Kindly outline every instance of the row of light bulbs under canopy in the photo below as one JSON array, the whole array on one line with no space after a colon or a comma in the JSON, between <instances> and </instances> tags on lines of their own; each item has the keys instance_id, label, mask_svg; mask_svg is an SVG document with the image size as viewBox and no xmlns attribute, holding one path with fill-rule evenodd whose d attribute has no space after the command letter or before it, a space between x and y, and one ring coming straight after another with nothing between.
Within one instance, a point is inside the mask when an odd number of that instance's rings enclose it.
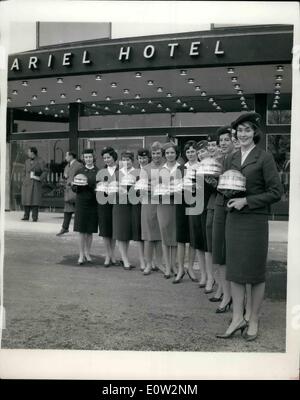
<instances>
[{"instance_id":1,"label":"row of light bulbs under canopy","mask_svg":"<svg viewBox=\"0 0 300 400\"><path fill-rule=\"evenodd\" d=\"M274 99L272 108L277 108L279 103L281 82L283 79L283 75L276 75L275 78L276 82L274 84ZM241 86L238 82L238 76L232 76L231 79L233 86L236 91L237 95L240 95L241 105L242 109L248 109ZM195 85L195 91L201 92L199 96L205 97L217 111L222 111L222 109L212 97L207 98L207 94L207 91L201 89L200 85ZM232 67L227 67L227 74L235 74L235 69ZM186 108L190 111L194 111L194 107L188 107L187 103L183 101L182 107ZM276 72L283 72L285 68L279 64L276 68ZM179 71L181 76L186 76L188 71L183 69ZM57 77L57 84L63 84L64 82L62 77ZM102 80L102 75L98 74L94 77L96 81ZM159 85L156 92L162 93L165 89ZM142 73L137 71L135 74L136 78L142 78ZM98 95L97 91L91 91L91 97L97 97ZM147 83L150 87L154 85L154 80L148 80ZM75 86L75 90L79 91L82 89L81 85L77 84ZM194 84L194 78L188 78L188 84ZM130 90L126 88L122 90L124 94L129 94ZM47 88L42 86L41 93L47 93ZM27 86L30 84L25 80L21 82L23 86ZM117 87L117 82L111 82L111 87L113 88ZM63 99L68 98L64 92L59 95ZM141 99L141 94L135 94L134 99ZM32 101L27 101L26 108L32 106ZM33 95L31 100L35 101L38 99L37 95ZM18 92L15 88L11 93L17 96ZM82 102L82 98L77 98L76 100L77 104ZM56 103L54 99L50 100L50 105L54 105ZM107 101L111 101L111 97L106 95L105 100ZM173 97L172 93L168 92L166 97ZM162 104L158 103L157 108L163 108ZM165 109L166 113L171 111L169 107ZM147 112L143 107L140 112ZM179 97L175 102L181 103ZM8 102L11 102L11 98L8 98ZM151 105L151 99L147 102ZM117 110L117 113L121 113L121 110ZM104 110L109 111L109 107ZM48 111L47 106L44 110ZM62 109L61 111L62 115L64 112ZM38 114L42 114L41 110ZM25 108L24 111L29 111ZM94 114L98 115L97 112Z\"/></svg>"}]
</instances>

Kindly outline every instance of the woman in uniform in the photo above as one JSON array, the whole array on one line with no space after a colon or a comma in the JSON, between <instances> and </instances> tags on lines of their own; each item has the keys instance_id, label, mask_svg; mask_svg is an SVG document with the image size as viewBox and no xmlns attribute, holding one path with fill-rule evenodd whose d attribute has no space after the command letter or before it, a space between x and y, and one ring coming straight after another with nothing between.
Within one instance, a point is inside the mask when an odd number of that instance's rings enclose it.
<instances>
[{"instance_id":1,"label":"woman in uniform","mask_svg":"<svg viewBox=\"0 0 300 400\"><path fill-rule=\"evenodd\" d=\"M188 205L185 200L185 195L187 190L190 190L190 194L194 195L196 177L195 176L197 167L199 163L197 159L197 152L196 141L190 140L184 145L183 156L187 163L179 167L181 172L184 184L184 189L183 193L182 204L176 204L176 231L177 249L178 271L177 275L173 283L175 284L180 283L184 275L185 275L184 264L186 249L186 243L190 243L189 215L186 213ZM195 249L189 245L188 260L188 266L187 273L189 277L193 282L198 282L193 270L193 266L195 257Z\"/></svg>"},{"instance_id":2,"label":"woman in uniform","mask_svg":"<svg viewBox=\"0 0 300 400\"><path fill-rule=\"evenodd\" d=\"M206 261L207 255L206 222L207 206L210 195L212 190L208 184L204 180L202 189L203 191L203 210L201 214L197 215L190 215L190 242L192 247L196 249L197 257L199 261L200 271L200 277L199 288L205 288L205 293L207 294L213 292L214 280L213 273L212 269ZM208 151L208 141L203 140L197 143L197 152L198 158L200 162L211 155Z\"/></svg>"},{"instance_id":3,"label":"woman in uniform","mask_svg":"<svg viewBox=\"0 0 300 400\"><path fill-rule=\"evenodd\" d=\"M274 160L272 155L257 146L261 133L259 126L261 116L256 113L247 113L240 116L232 125L241 146L240 150L232 154L226 161L226 169L234 169L240 171L246 178L246 190L245 195L231 199L226 203L229 210L226 220L226 252L227 278L231 283L231 288L233 303L233 318L225 334L216 336L220 338L231 338L236 331L241 331L245 340L250 341L255 340L258 334L259 314L264 297L267 254L268 248L268 221L269 205L280 200L282 192L281 184ZM251 284L251 313L248 325L244 319L244 300L246 284Z\"/></svg>"},{"instance_id":4,"label":"woman in uniform","mask_svg":"<svg viewBox=\"0 0 300 400\"><path fill-rule=\"evenodd\" d=\"M144 271L146 267L145 262L144 245L144 241L142 240L141 223L141 213L142 203L140 202L132 206L132 240L137 243L138 253L140 264L140 271ZM139 148L137 154L137 158L139 166L139 170L136 170L136 176L138 182L140 180L141 174L143 170L150 161L150 154L149 150L144 148ZM141 195L140 191L137 191L137 196L141 198L140 195Z\"/></svg>"},{"instance_id":5,"label":"woman in uniform","mask_svg":"<svg viewBox=\"0 0 300 400\"><path fill-rule=\"evenodd\" d=\"M164 277L168 280L171 276L172 272L176 271L175 263L176 264L177 243L176 236L176 207L174 203L174 199L172 195L168 194L165 196L167 197L161 196L161 200L157 207L157 217L162 240L163 255L166 267ZM173 179L175 184L178 175L181 175L178 169L180 165L177 161L179 154L179 149L174 143L170 142L163 145L163 154L167 162L160 168L160 184L168 186Z\"/></svg>"},{"instance_id":6,"label":"woman in uniform","mask_svg":"<svg viewBox=\"0 0 300 400\"><path fill-rule=\"evenodd\" d=\"M213 262L212 255L212 231L214 215L214 208L216 197L218 180L211 176L206 176L205 179L206 183L209 185L211 193L207 204L206 227L207 250L206 255L206 266L207 270L212 272L215 280L217 284L217 289L215 295L208 300L215 302L221 301L222 297L222 288L220 283L218 270ZM212 135L207 137L208 145L208 150L210 157L218 161L219 151L217 136L216 135Z\"/></svg>"},{"instance_id":7,"label":"woman in uniform","mask_svg":"<svg viewBox=\"0 0 300 400\"><path fill-rule=\"evenodd\" d=\"M157 216L157 203L151 202L151 190L158 182L159 171L164 162L163 155L162 146L160 142L154 142L151 147L151 162L142 169L141 174L141 178L145 180L148 184L149 191L144 198L141 209L141 236L144 243L144 247L146 263L146 267L144 271L144 275L148 275L153 271L154 259L161 270L163 269L162 264L161 233L160 233Z\"/></svg>"},{"instance_id":8,"label":"woman in uniform","mask_svg":"<svg viewBox=\"0 0 300 400\"><path fill-rule=\"evenodd\" d=\"M132 219L132 205L128 196L128 192L135 182L135 170L133 166L134 157L134 153L130 151L125 151L121 153L121 168L118 169L117 174L117 178L119 187L119 191L117 194L116 204L113 205L113 239L117 240L118 247L121 254L124 270L130 270L135 267L130 264L128 257L129 245L130 240L133 238Z\"/></svg>"},{"instance_id":9,"label":"woman in uniform","mask_svg":"<svg viewBox=\"0 0 300 400\"><path fill-rule=\"evenodd\" d=\"M98 232L97 204L95 191L96 183L96 176L98 169L95 164L94 154L92 149L85 149L82 154L84 164L84 168L80 169L74 179L80 174L85 175L87 182L87 186L80 186L72 185L72 189L77 193L75 205L74 231L79 233L79 253L78 264L81 265L85 262L91 263L90 251L92 243L92 234Z\"/></svg>"},{"instance_id":10,"label":"woman in uniform","mask_svg":"<svg viewBox=\"0 0 300 400\"><path fill-rule=\"evenodd\" d=\"M214 208L214 214L212 232L212 252L213 264L217 266L217 267L222 295L221 302L215 313L223 313L229 310L231 303L231 295L230 284L226 279L226 274L225 241L225 232L226 208L224 205L224 196L218 192L216 196ZM224 163L229 154L231 154L234 149L231 137L231 126L225 126L218 129L217 134L217 142L223 155L220 161L224 169Z\"/></svg>"},{"instance_id":11,"label":"woman in uniform","mask_svg":"<svg viewBox=\"0 0 300 400\"><path fill-rule=\"evenodd\" d=\"M118 264L115 258L115 241L112 237L113 229L112 215L113 205L111 201L109 201L110 197L107 193L103 193L104 198L104 202L98 202L98 212L99 234L103 239L105 251L105 257L104 266L107 267ZM105 170L99 171L96 178L97 182L104 182L109 185L116 180L117 162L116 163L118 156L115 150L111 147L105 147L101 152L102 157L105 165Z\"/></svg>"}]
</instances>

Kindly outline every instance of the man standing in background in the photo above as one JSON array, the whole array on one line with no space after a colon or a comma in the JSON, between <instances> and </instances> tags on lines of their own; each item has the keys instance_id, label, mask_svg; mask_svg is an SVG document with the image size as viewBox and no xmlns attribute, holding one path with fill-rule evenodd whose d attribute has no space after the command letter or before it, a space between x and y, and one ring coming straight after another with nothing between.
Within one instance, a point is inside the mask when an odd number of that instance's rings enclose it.
<instances>
[{"instance_id":1,"label":"man standing in background","mask_svg":"<svg viewBox=\"0 0 300 400\"><path fill-rule=\"evenodd\" d=\"M42 183L46 176L47 172L45 162L38 156L38 152L36 147L30 147L28 150L28 158L25 162L25 174L22 186L21 193L21 203L24 208L24 216L21 220L28 221L30 217L30 211L32 211L32 218L33 222L37 222L38 218L39 206L41 206L42 196Z\"/></svg>"},{"instance_id":2,"label":"man standing in background","mask_svg":"<svg viewBox=\"0 0 300 400\"><path fill-rule=\"evenodd\" d=\"M71 188L71 184L73 181L74 177L82 167L82 165L76 158L76 153L68 151L66 154L65 158L68 164L66 166L64 170L64 178L66 181L64 196L64 218L62 227L60 231L56 236L61 236L69 231L69 226L71 221L72 215L75 211L75 207L76 193L73 192Z\"/></svg>"}]
</instances>

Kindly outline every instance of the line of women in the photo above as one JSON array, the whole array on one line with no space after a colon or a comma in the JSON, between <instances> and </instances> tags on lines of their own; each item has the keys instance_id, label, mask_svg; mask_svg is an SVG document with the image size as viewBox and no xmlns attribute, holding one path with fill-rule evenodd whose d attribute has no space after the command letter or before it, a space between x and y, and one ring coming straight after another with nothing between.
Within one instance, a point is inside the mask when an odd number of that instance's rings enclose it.
<instances>
[{"instance_id":1,"label":"line of women","mask_svg":"<svg viewBox=\"0 0 300 400\"><path fill-rule=\"evenodd\" d=\"M220 128L215 135L199 142L189 141L185 144L182 156L184 163L179 162L179 149L172 141L163 145L158 142L153 143L150 150L140 149L137 154L138 168L134 168L134 153L130 151L123 152L118 163L118 155L112 147L105 147L101 153L106 169L99 171L96 166L93 151L89 149L84 151L83 158L85 165L79 173L87 177L87 186L73 186L77 192L75 212L74 231L79 232L79 264L92 262L90 255L93 232L103 237L105 252L104 267L121 264L126 271L134 268L129 259L129 246L131 239L137 243L140 267L146 277L156 269L162 270L166 279L173 277L173 284L179 284L186 273L192 282L198 282L193 267L197 258L200 269L199 285L207 295L217 289L210 301L220 302L217 313L227 312L233 303L233 318L225 333L216 336L223 339L230 338L239 330L247 341L257 339L259 314L264 295L266 263L268 244L268 220L269 206L280 199L282 191L278 173L272 155L257 146L260 136L260 116L254 112L241 115L232 125ZM174 195L169 195L169 201L163 202L163 196L152 197L152 188L162 185L162 176L167 175L174 186L178 176L193 182L200 162L207 158L215 158L223 165L223 172L233 169L240 171L246 178L246 192L242 196L229 198L217 191L217 178L206 176L201 186L202 203L201 212L194 212L198 202L187 203L185 195L182 202L177 203ZM146 179L148 190L135 189L136 202L129 198L134 183ZM95 193L96 186L103 183L107 187L115 184L118 190L112 192L104 191ZM117 261L115 255L116 241L123 260ZM233 130L237 141L234 147L232 139ZM191 193L200 189L192 185Z\"/></svg>"}]
</instances>

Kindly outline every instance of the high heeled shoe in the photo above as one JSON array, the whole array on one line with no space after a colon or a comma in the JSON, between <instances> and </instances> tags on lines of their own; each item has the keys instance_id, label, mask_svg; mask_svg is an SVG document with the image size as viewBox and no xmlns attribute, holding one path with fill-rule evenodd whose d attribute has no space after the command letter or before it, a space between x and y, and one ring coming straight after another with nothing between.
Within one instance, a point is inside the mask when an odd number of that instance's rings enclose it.
<instances>
[{"instance_id":1,"label":"high heeled shoe","mask_svg":"<svg viewBox=\"0 0 300 400\"><path fill-rule=\"evenodd\" d=\"M219 307L216 309L216 313L224 313L230 310L230 309L232 302L232 297L227 304L223 307Z\"/></svg>"},{"instance_id":2,"label":"high heeled shoe","mask_svg":"<svg viewBox=\"0 0 300 400\"><path fill-rule=\"evenodd\" d=\"M188 269L186 270L188 277L189 275L190 280L194 282L197 282L199 280L196 278L191 276L190 272Z\"/></svg>"},{"instance_id":3,"label":"high heeled shoe","mask_svg":"<svg viewBox=\"0 0 300 400\"><path fill-rule=\"evenodd\" d=\"M219 334L216 335L216 338L227 339L232 338L235 333L239 331L241 331L241 336L248 325L247 324L243 319L239 325L238 323L238 325L231 333Z\"/></svg>"},{"instance_id":4,"label":"high heeled shoe","mask_svg":"<svg viewBox=\"0 0 300 400\"><path fill-rule=\"evenodd\" d=\"M180 283L185 275L185 270L180 277L180 278L177 279L177 278L174 279L172 283L175 284L176 284Z\"/></svg>"},{"instance_id":5,"label":"high heeled shoe","mask_svg":"<svg viewBox=\"0 0 300 400\"><path fill-rule=\"evenodd\" d=\"M255 334L251 335L248 334L248 330L244 332L243 333L242 335L245 340L249 342L252 341L256 340L258 336L258 330L259 326L257 326L257 332ZM249 327L249 323L247 323L247 327Z\"/></svg>"},{"instance_id":6,"label":"high heeled shoe","mask_svg":"<svg viewBox=\"0 0 300 400\"><path fill-rule=\"evenodd\" d=\"M85 255L84 257L84 261L89 264L93 264L93 260L92 259L88 259Z\"/></svg>"},{"instance_id":7,"label":"high heeled shoe","mask_svg":"<svg viewBox=\"0 0 300 400\"><path fill-rule=\"evenodd\" d=\"M84 260L78 260L77 263L77 265L81 265L80 266L84 264Z\"/></svg>"},{"instance_id":8,"label":"high heeled shoe","mask_svg":"<svg viewBox=\"0 0 300 400\"><path fill-rule=\"evenodd\" d=\"M143 275L148 276L146 275L150 275L152 271L152 268L150 267L146 267L143 271Z\"/></svg>"},{"instance_id":9,"label":"high heeled shoe","mask_svg":"<svg viewBox=\"0 0 300 400\"><path fill-rule=\"evenodd\" d=\"M209 301L212 302L218 302L222 301L223 297L223 295L222 293L220 297L215 297L209 298Z\"/></svg>"},{"instance_id":10,"label":"high heeled shoe","mask_svg":"<svg viewBox=\"0 0 300 400\"><path fill-rule=\"evenodd\" d=\"M199 288L201 288L201 289L206 287L206 283L199 283Z\"/></svg>"},{"instance_id":11,"label":"high heeled shoe","mask_svg":"<svg viewBox=\"0 0 300 400\"><path fill-rule=\"evenodd\" d=\"M208 294L212 293L215 285L215 280L212 285L211 289L207 290L206 288L204 292L206 294Z\"/></svg>"}]
</instances>

